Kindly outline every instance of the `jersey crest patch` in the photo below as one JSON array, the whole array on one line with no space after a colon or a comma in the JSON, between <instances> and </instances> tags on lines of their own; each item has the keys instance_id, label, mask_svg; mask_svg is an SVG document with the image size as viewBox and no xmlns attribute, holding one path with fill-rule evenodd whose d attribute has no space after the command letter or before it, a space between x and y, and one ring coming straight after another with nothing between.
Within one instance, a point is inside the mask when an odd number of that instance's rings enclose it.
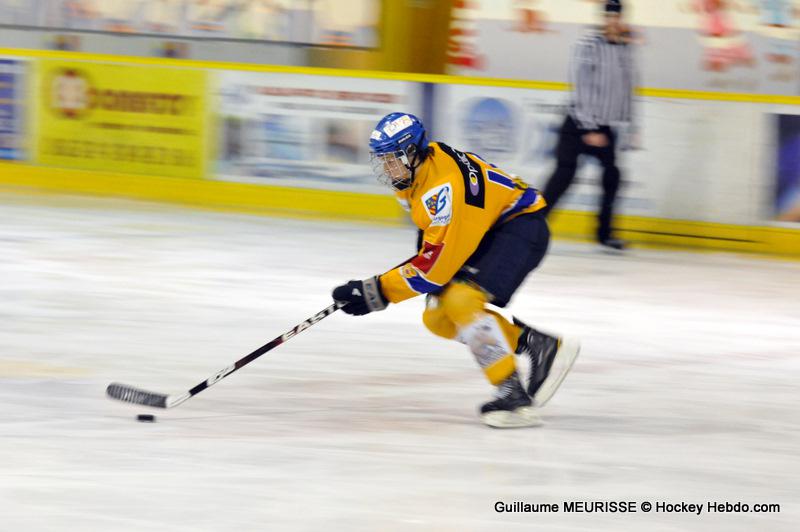
<instances>
[{"instance_id":1,"label":"jersey crest patch","mask_svg":"<svg viewBox=\"0 0 800 532\"><path fill-rule=\"evenodd\" d=\"M418 293L429 293L437 291L441 289L441 285L428 281L421 272L416 269L410 262L401 267L400 272L401 275L411 289Z\"/></svg>"},{"instance_id":2,"label":"jersey crest patch","mask_svg":"<svg viewBox=\"0 0 800 532\"><path fill-rule=\"evenodd\" d=\"M419 274L418 273L412 264L408 263L401 267L400 273L403 278L408 279L415 277Z\"/></svg>"},{"instance_id":3,"label":"jersey crest patch","mask_svg":"<svg viewBox=\"0 0 800 532\"><path fill-rule=\"evenodd\" d=\"M428 214L431 219L431 226L444 226L449 224L452 218L452 187L449 182L429 191L423 196L422 201Z\"/></svg>"}]
</instances>

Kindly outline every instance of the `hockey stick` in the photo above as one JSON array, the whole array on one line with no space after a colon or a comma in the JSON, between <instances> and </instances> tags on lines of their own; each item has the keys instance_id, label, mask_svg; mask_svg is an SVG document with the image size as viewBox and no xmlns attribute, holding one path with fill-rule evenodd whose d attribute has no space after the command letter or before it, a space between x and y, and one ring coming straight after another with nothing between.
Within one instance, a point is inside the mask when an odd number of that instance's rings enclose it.
<instances>
[{"instance_id":1,"label":"hockey stick","mask_svg":"<svg viewBox=\"0 0 800 532\"><path fill-rule=\"evenodd\" d=\"M200 383L185 393L178 395L168 395L151 392L123 384L113 383L108 386L106 392L109 397L116 400L152 407L163 408L173 408L199 393L288 340L333 313L340 308L340 304L334 303L322 311L302 322L289 331L278 337L227 367L218 372L208 379Z\"/></svg>"}]
</instances>

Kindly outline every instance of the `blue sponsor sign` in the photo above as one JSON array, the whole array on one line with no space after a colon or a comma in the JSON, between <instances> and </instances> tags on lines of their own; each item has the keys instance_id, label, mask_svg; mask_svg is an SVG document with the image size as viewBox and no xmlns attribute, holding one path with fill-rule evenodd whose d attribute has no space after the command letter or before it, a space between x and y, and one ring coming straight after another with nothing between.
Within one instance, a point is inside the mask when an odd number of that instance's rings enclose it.
<instances>
[{"instance_id":1,"label":"blue sponsor sign","mask_svg":"<svg viewBox=\"0 0 800 532\"><path fill-rule=\"evenodd\" d=\"M24 158L23 143L24 138L23 123L23 102L24 94L22 93L24 85L23 78L23 63L14 60L0 59L0 160L19 160Z\"/></svg>"}]
</instances>

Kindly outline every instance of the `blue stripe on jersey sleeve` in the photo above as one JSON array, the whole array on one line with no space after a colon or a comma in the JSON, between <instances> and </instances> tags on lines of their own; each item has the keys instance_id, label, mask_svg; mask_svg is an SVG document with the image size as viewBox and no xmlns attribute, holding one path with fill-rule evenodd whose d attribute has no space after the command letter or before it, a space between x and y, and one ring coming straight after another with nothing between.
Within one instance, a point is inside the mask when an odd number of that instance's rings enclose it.
<instances>
[{"instance_id":1,"label":"blue stripe on jersey sleeve","mask_svg":"<svg viewBox=\"0 0 800 532\"><path fill-rule=\"evenodd\" d=\"M487 170L487 178L491 181L498 184L511 189L515 189L515 184L512 179L508 177L497 172L491 170Z\"/></svg>"},{"instance_id":2,"label":"blue stripe on jersey sleeve","mask_svg":"<svg viewBox=\"0 0 800 532\"><path fill-rule=\"evenodd\" d=\"M410 278L406 278L406 280L412 289L421 294L425 294L437 291L441 289L441 285L436 284L429 281L424 278L419 274Z\"/></svg>"},{"instance_id":3,"label":"blue stripe on jersey sleeve","mask_svg":"<svg viewBox=\"0 0 800 532\"><path fill-rule=\"evenodd\" d=\"M518 199L516 203L507 211L502 214L497 223L498 224L505 222L509 218L534 204L538 198L538 192L533 188L527 188L524 192Z\"/></svg>"}]
</instances>

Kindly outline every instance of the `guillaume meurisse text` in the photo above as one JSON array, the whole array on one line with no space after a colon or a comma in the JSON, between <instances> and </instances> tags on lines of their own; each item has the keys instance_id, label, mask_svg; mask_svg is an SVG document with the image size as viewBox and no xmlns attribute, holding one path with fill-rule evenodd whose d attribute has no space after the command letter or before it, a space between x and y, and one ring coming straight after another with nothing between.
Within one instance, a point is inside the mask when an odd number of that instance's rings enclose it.
<instances>
[{"instance_id":1,"label":"guillaume meurisse text","mask_svg":"<svg viewBox=\"0 0 800 532\"><path fill-rule=\"evenodd\" d=\"M710 501L685 502L643 501L564 501L560 503L532 503L520 501L497 501L494 505L495 512L500 513L635 513L671 513L700 515L704 513L780 513L780 505L775 503L760 503L750 504L742 502Z\"/></svg>"}]
</instances>

